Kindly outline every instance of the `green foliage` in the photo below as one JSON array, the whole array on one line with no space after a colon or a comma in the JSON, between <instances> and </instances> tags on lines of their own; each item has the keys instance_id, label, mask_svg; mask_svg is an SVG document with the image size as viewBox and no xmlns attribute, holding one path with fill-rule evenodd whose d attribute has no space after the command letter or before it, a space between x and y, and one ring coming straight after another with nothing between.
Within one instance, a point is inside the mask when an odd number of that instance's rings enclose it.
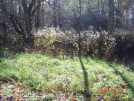
<instances>
[{"instance_id":1,"label":"green foliage","mask_svg":"<svg viewBox=\"0 0 134 101\"><path fill-rule=\"evenodd\" d=\"M9 49L7 48L2 49L7 51L0 51L0 58L6 58L11 55L7 50Z\"/></svg>"},{"instance_id":2,"label":"green foliage","mask_svg":"<svg viewBox=\"0 0 134 101\"><path fill-rule=\"evenodd\" d=\"M133 33L130 33L126 35L126 39L127 37L129 41L130 39L133 43L134 41L134 37Z\"/></svg>"},{"instance_id":3,"label":"green foliage","mask_svg":"<svg viewBox=\"0 0 134 101\"><path fill-rule=\"evenodd\" d=\"M8 44L16 45L14 44L18 45L22 45L23 43L23 42L22 38L18 35L9 33L7 36L8 42Z\"/></svg>"},{"instance_id":4,"label":"green foliage","mask_svg":"<svg viewBox=\"0 0 134 101\"><path fill-rule=\"evenodd\" d=\"M43 50L43 52L46 52L48 54L54 53L53 52L54 49L52 44L53 42L58 40L59 41L67 41L67 40L71 42L72 42L72 38L70 37L72 37L72 33L70 33L70 31L66 33L66 34L59 29L57 28L49 27L51 28L42 29L37 31L37 33L34 33L34 47L38 50Z\"/></svg>"},{"instance_id":5,"label":"green foliage","mask_svg":"<svg viewBox=\"0 0 134 101\"><path fill-rule=\"evenodd\" d=\"M132 43L133 37L132 37L133 35L128 33L125 35L124 31L123 33L121 33L121 32L119 28L118 30L115 31L115 33L113 34L113 37L109 37L106 32L103 33L103 32L102 33L98 33L98 35L92 35L93 32L92 32L92 30L91 31L81 31L81 50L82 52L81 51L82 55L84 55L84 56L89 56L90 55L91 57L93 57L93 58L97 58L111 62L111 61L116 61L119 60L120 58L124 58L127 57L127 56L124 55L124 57L121 57L119 56L120 54L124 54L122 49L121 49L122 51L120 51L120 49L117 49L118 47L120 47L120 44L124 44L124 46L126 46L125 48L127 48L127 45L126 44L129 44L130 42L129 43L125 43L125 44L123 43L123 41L120 41L120 43L117 43L119 39L118 39L118 37L122 37L122 34L127 40L131 40ZM64 41L70 41L72 44L73 45L73 53L74 53L74 55L78 55L78 50L80 49L78 48L78 38L76 34L76 31L72 29L72 30L69 30L64 32L63 31L57 28L55 29L55 28L51 27L50 28L44 28L44 29L41 29L37 31L37 33L34 34L35 37L34 38L36 39L34 39L34 45L36 47L37 50L42 50L44 52L48 54L52 54L54 52L54 49L52 44L56 40L65 42ZM129 55L131 55L131 53L129 53ZM121 53L118 52L121 52ZM127 52L124 52L127 53ZM132 48L131 49L132 50Z\"/></svg>"},{"instance_id":6,"label":"green foliage","mask_svg":"<svg viewBox=\"0 0 134 101\"><path fill-rule=\"evenodd\" d=\"M50 38L38 37L36 37L34 41L34 46L40 49L43 49L43 51L47 51L49 54L52 48L52 46L53 38L48 37Z\"/></svg>"},{"instance_id":7,"label":"green foliage","mask_svg":"<svg viewBox=\"0 0 134 101\"><path fill-rule=\"evenodd\" d=\"M15 83L19 81L20 82L21 82L23 87L28 88L35 91L40 92L51 93L44 100L48 99L52 99L56 97L53 93L63 92L67 92L70 94L76 94L71 96L73 96L81 94L84 92L84 87L83 72L80 65L79 60L78 58L74 58L74 60L69 59L61 60L48 56L37 54L28 54L20 53L22 54L17 54L13 56L12 55L6 58L0 58L1 59L0 66L0 80L6 82L11 81ZM90 58L82 58L85 67L88 74L89 82L90 87L89 88L92 93L92 99L96 99L99 96L103 97L106 99L110 98L111 99L115 99L119 98L122 99L126 99L134 97L134 93L132 89L133 89L134 74L132 71L128 71L128 70L124 65L109 64L102 61L97 60L93 60ZM119 93L113 94L112 91L114 89L118 90L118 89L122 88L124 93L120 94ZM100 93L100 92L102 88L105 88L110 90L108 94L104 94Z\"/></svg>"}]
</instances>

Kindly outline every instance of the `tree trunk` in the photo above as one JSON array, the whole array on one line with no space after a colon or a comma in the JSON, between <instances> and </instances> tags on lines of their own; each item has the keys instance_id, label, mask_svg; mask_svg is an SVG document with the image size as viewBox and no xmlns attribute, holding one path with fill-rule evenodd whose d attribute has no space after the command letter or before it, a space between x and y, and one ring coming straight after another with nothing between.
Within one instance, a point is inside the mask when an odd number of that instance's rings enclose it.
<instances>
[{"instance_id":1,"label":"tree trunk","mask_svg":"<svg viewBox=\"0 0 134 101\"><path fill-rule=\"evenodd\" d=\"M97 9L98 17L100 14L100 2L101 1L97 0L97 4L98 4Z\"/></svg>"},{"instance_id":2,"label":"tree trunk","mask_svg":"<svg viewBox=\"0 0 134 101\"><path fill-rule=\"evenodd\" d=\"M60 6L61 1L59 0L58 5L58 16L59 28L63 27L61 25L61 4Z\"/></svg>"},{"instance_id":3,"label":"tree trunk","mask_svg":"<svg viewBox=\"0 0 134 101\"><path fill-rule=\"evenodd\" d=\"M123 11L122 13L122 8L120 7L122 3L122 1L120 0L118 0L117 4L118 2L118 6L116 12L116 16L117 22L116 20L116 25L118 28L122 28L122 24L123 14L122 15Z\"/></svg>"},{"instance_id":4,"label":"tree trunk","mask_svg":"<svg viewBox=\"0 0 134 101\"><path fill-rule=\"evenodd\" d=\"M132 30L134 30L134 6L132 9Z\"/></svg>"},{"instance_id":5,"label":"tree trunk","mask_svg":"<svg viewBox=\"0 0 134 101\"><path fill-rule=\"evenodd\" d=\"M57 27L56 14L56 4L57 0L54 0L53 3L53 27Z\"/></svg>"},{"instance_id":6,"label":"tree trunk","mask_svg":"<svg viewBox=\"0 0 134 101\"><path fill-rule=\"evenodd\" d=\"M3 29L0 29L3 35L2 34L2 38L0 35L1 40L3 45L5 45L7 41L7 27L5 22L1 22L0 25L0 27ZM1 43L1 42L0 41L0 43Z\"/></svg>"},{"instance_id":7,"label":"tree trunk","mask_svg":"<svg viewBox=\"0 0 134 101\"><path fill-rule=\"evenodd\" d=\"M125 25L125 29L127 29L128 31L129 27L128 25L129 23L129 16L127 8L126 11L126 20L125 18L126 22Z\"/></svg>"},{"instance_id":8,"label":"tree trunk","mask_svg":"<svg viewBox=\"0 0 134 101\"><path fill-rule=\"evenodd\" d=\"M114 13L114 0L108 0L109 8L108 22L108 34L111 35L112 35L114 27L113 21Z\"/></svg>"},{"instance_id":9,"label":"tree trunk","mask_svg":"<svg viewBox=\"0 0 134 101\"><path fill-rule=\"evenodd\" d=\"M40 7L38 8L37 9L35 16L35 26L37 30L38 26L39 28L41 24L40 19L40 11L41 11Z\"/></svg>"}]
</instances>

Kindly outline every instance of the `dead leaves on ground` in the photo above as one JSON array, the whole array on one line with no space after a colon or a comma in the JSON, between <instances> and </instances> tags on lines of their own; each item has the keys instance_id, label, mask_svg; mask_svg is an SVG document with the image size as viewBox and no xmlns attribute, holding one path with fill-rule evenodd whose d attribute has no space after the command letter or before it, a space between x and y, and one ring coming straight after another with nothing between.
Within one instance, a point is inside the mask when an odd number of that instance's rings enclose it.
<instances>
[{"instance_id":1,"label":"dead leaves on ground","mask_svg":"<svg viewBox=\"0 0 134 101\"><path fill-rule=\"evenodd\" d=\"M4 83L0 82L1 86L0 84L0 101L27 101L25 100L29 97L31 97L27 94L31 91L27 91L29 90L23 88L21 83L18 83L14 84L10 82L6 83ZM39 99L43 100L43 98L47 98L47 96L45 95L49 94L53 94L53 95L52 97L56 96L56 101L64 101L68 99L68 101L79 101L78 99L73 97L69 95L70 94L66 92L62 93L64 92L58 92L58 93L53 89L49 89L45 92L48 94L46 94L42 92L39 92L42 93L43 94L39 94L39 93L38 91L37 97L41 97ZM46 96L42 98L41 98L42 96ZM34 97L36 97L35 95Z\"/></svg>"},{"instance_id":2,"label":"dead leaves on ground","mask_svg":"<svg viewBox=\"0 0 134 101\"><path fill-rule=\"evenodd\" d=\"M14 84L10 82L6 83L4 83L0 82L1 86L0 84L0 101L25 101L23 97L21 99L21 94L22 96L24 92L26 92L26 90L24 90L24 89L21 85L21 83L18 83Z\"/></svg>"}]
</instances>

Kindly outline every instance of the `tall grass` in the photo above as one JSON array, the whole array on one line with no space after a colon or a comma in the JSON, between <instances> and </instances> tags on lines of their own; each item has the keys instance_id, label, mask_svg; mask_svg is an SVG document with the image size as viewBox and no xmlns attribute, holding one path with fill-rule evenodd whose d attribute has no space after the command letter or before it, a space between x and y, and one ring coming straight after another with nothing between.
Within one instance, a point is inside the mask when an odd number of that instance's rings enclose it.
<instances>
[{"instance_id":1,"label":"tall grass","mask_svg":"<svg viewBox=\"0 0 134 101\"><path fill-rule=\"evenodd\" d=\"M34 91L42 92L55 94L59 92L67 92L73 96L82 95L84 91L84 83L83 72L78 58L76 57L73 59L62 59L61 57L53 58L52 56L48 56L41 54L34 53L30 54L26 53L20 53L16 54L13 54L5 58L6 57L1 57L0 60L0 81L5 82L9 82L9 81L14 83L21 82L23 87L31 90ZM90 87L89 88L91 92L93 101L98 98L103 97L106 99L112 99L110 100L117 99L125 99L125 101L132 99L134 96L134 72L130 70L126 67L122 65L118 65L113 63L112 64L99 60L93 60L90 58L85 58L83 57L82 59L87 72L88 72L89 83ZM123 93L119 93L119 89L123 89ZM104 94L103 89L107 90L106 94ZM116 93L112 92L116 89Z\"/></svg>"}]
</instances>

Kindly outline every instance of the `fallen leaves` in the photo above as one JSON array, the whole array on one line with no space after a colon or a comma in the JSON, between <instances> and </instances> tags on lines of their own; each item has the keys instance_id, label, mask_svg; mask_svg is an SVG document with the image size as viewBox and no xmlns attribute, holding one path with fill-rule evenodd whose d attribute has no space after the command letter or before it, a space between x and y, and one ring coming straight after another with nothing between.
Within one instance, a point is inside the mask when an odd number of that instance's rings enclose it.
<instances>
[{"instance_id":1,"label":"fallen leaves","mask_svg":"<svg viewBox=\"0 0 134 101\"><path fill-rule=\"evenodd\" d=\"M50 93L54 93L54 89L49 89L45 92Z\"/></svg>"},{"instance_id":2,"label":"fallen leaves","mask_svg":"<svg viewBox=\"0 0 134 101\"><path fill-rule=\"evenodd\" d=\"M116 94L116 89L113 89L112 92L114 94Z\"/></svg>"},{"instance_id":3,"label":"fallen leaves","mask_svg":"<svg viewBox=\"0 0 134 101\"><path fill-rule=\"evenodd\" d=\"M3 94L4 93L0 92L0 96L3 96Z\"/></svg>"},{"instance_id":4,"label":"fallen leaves","mask_svg":"<svg viewBox=\"0 0 134 101\"><path fill-rule=\"evenodd\" d=\"M58 94L57 95L57 101L66 101L64 100L70 101L80 101L76 98L71 96L66 92L62 93L62 92ZM67 99L68 99L69 100L67 100Z\"/></svg>"},{"instance_id":5,"label":"fallen leaves","mask_svg":"<svg viewBox=\"0 0 134 101\"><path fill-rule=\"evenodd\" d=\"M14 100L16 101L26 101L22 98L18 98L16 99Z\"/></svg>"},{"instance_id":6,"label":"fallen leaves","mask_svg":"<svg viewBox=\"0 0 134 101\"><path fill-rule=\"evenodd\" d=\"M108 93L108 89L104 88L102 88L100 92L102 94L107 94Z\"/></svg>"},{"instance_id":7,"label":"fallen leaves","mask_svg":"<svg viewBox=\"0 0 134 101\"><path fill-rule=\"evenodd\" d=\"M27 99L31 98L35 97L33 98L41 99L40 101L43 99L56 99L56 101L81 101L80 99L85 99L85 95L79 94L81 95L78 95L75 96L67 92L63 92L63 90L59 90L52 88L50 88L43 93L44 92L41 92L37 94L37 92L36 92L32 95L28 94L31 92L28 93L26 89L23 88L21 83L15 83L17 84L10 83L6 83L4 84L5 83L1 84L1 87L3 90L0 89L0 101L27 101ZM111 88L108 89L107 87L103 87L100 91L101 95L102 94L101 96L96 98L94 95L95 101L99 101L101 98L101 101L107 100L106 101L112 100L111 99L111 98L107 96L108 97L104 97L103 94L110 94L108 93L115 94L123 94L124 92L122 88L118 89L111 89L113 88L109 89ZM7 89L11 91L9 95L6 95L5 92L2 91L7 91ZM122 97L118 98L118 99L122 99L120 98ZM81 98L80 96L81 96L83 97ZM96 100L97 99L99 100Z\"/></svg>"},{"instance_id":8,"label":"fallen leaves","mask_svg":"<svg viewBox=\"0 0 134 101\"><path fill-rule=\"evenodd\" d=\"M76 98L72 98L72 99L69 100L71 101L80 101Z\"/></svg>"},{"instance_id":9,"label":"fallen leaves","mask_svg":"<svg viewBox=\"0 0 134 101\"><path fill-rule=\"evenodd\" d=\"M22 88L21 84L22 86L22 84L18 82L19 83L14 84L14 83L9 82L7 83L1 83L0 89L1 87L0 92L0 101L26 101L24 99L19 97L20 95L21 97L24 93L25 92L27 91L23 88Z\"/></svg>"},{"instance_id":10,"label":"fallen leaves","mask_svg":"<svg viewBox=\"0 0 134 101\"><path fill-rule=\"evenodd\" d=\"M123 94L123 89L119 89L119 93L122 94Z\"/></svg>"}]
</instances>

